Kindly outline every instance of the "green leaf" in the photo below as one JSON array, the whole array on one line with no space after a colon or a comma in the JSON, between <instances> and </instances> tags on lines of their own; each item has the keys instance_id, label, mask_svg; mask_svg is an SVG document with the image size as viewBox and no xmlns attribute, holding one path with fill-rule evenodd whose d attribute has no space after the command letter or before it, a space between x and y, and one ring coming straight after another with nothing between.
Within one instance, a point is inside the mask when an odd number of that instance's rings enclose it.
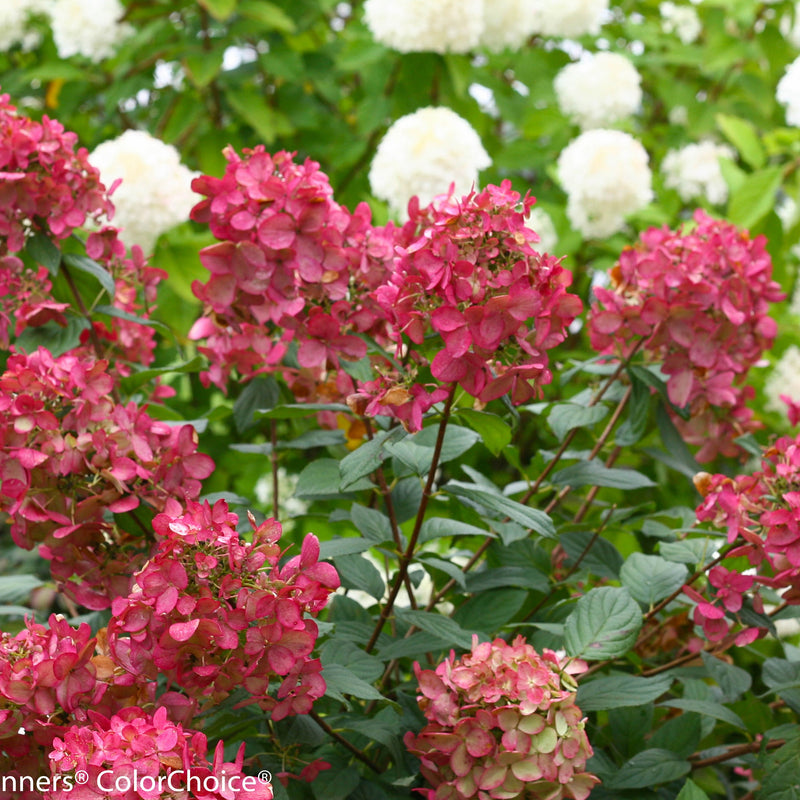
<instances>
[{"instance_id":1,"label":"green leaf","mask_svg":"<svg viewBox=\"0 0 800 800\"><path fill-rule=\"evenodd\" d=\"M44 585L43 581L34 575L26 574L20 574L18 575L7 575L0 577L0 603L9 604L15 604L27 602L32 591L40 586ZM31 609L27 609L27 613L31 613Z\"/></svg>"},{"instance_id":2,"label":"green leaf","mask_svg":"<svg viewBox=\"0 0 800 800\"><path fill-rule=\"evenodd\" d=\"M386 450L401 461L418 475L426 475L430 469L435 447L439 426L431 426L420 431L399 441L387 443ZM468 450L479 440L480 436L476 431L450 424L446 429L439 457L439 464L443 464L462 455Z\"/></svg>"},{"instance_id":3,"label":"green leaf","mask_svg":"<svg viewBox=\"0 0 800 800\"><path fill-rule=\"evenodd\" d=\"M361 479L375 471L390 454L387 445L397 441L407 435L401 426L388 431L382 431L376 434L373 439L364 443L354 451L346 456L339 462L340 484L341 491L345 491L358 484Z\"/></svg>"},{"instance_id":4,"label":"green leaf","mask_svg":"<svg viewBox=\"0 0 800 800\"><path fill-rule=\"evenodd\" d=\"M325 458L311 462L303 469L298 477L298 482L294 493L296 497L325 497L329 496L338 497L340 493L340 473L339 468L340 462L335 459ZM351 488L355 491L367 488L372 488L373 484L365 479L353 484Z\"/></svg>"},{"instance_id":5,"label":"green leaf","mask_svg":"<svg viewBox=\"0 0 800 800\"><path fill-rule=\"evenodd\" d=\"M313 415L320 411L325 411L350 413L350 409L345 404L305 403L298 404L284 404L278 405L269 410L261 411L255 413L255 419L265 418L270 419L297 419Z\"/></svg>"},{"instance_id":6,"label":"green leaf","mask_svg":"<svg viewBox=\"0 0 800 800\"><path fill-rule=\"evenodd\" d=\"M455 611L453 619L461 625L489 634L496 632L499 628L510 621L522 607L529 595L527 589L509 588L501 588L475 594Z\"/></svg>"},{"instance_id":7,"label":"green leaf","mask_svg":"<svg viewBox=\"0 0 800 800\"><path fill-rule=\"evenodd\" d=\"M622 766L612 779L604 783L606 788L616 790L650 787L677 779L688 773L691 768L690 762L665 749L658 749L652 748L637 754Z\"/></svg>"},{"instance_id":8,"label":"green leaf","mask_svg":"<svg viewBox=\"0 0 800 800\"><path fill-rule=\"evenodd\" d=\"M58 274L61 261L61 254L60 250L46 235L38 231L26 242L25 251L39 264L45 266L50 274L54 276Z\"/></svg>"},{"instance_id":9,"label":"green leaf","mask_svg":"<svg viewBox=\"0 0 800 800\"><path fill-rule=\"evenodd\" d=\"M392 533L390 520L386 515L375 509L371 509L359 504L355 503L351 506L350 513L351 519L359 531L374 544L379 544L392 540Z\"/></svg>"},{"instance_id":10,"label":"green leaf","mask_svg":"<svg viewBox=\"0 0 800 800\"><path fill-rule=\"evenodd\" d=\"M699 472L700 468L674 424L663 404L659 404L656 414L657 423L662 441L668 453L675 461L674 467L680 471L688 477L692 478Z\"/></svg>"},{"instance_id":11,"label":"green leaf","mask_svg":"<svg viewBox=\"0 0 800 800\"><path fill-rule=\"evenodd\" d=\"M611 676L580 683L575 703L585 712L623 707L643 705L656 700L670 688L672 677L662 674L648 678L626 675Z\"/></svg>"},{"instance_id":12,"label":"green leaf","mask_svg":"<svg viewBox=\"0 0 800 800\"><path fill-rule=\"evenodd\" d=\"M626 420L615 432L615 443L620 446L627 447L637 443L647 431L647 425L649 414L651 394L649 385L640 379L629 368L628 372L631 380L632 393L628 404L628 414Z\"/></svg>"},{"instance_id":13,"label":"green leaf","mask_svg":"<svg viewBox=\"0 0 800 800\"><path fill-rule=\"evenodd\" d=\"M548 423L559 441L563 441L568 432L576 428L591 426L606 416L609 410L607 406L601 404L590 407L586 407L571 403L560 403L552 408L548 417Z\"/></svg>"},{"instance_id":14,"label":"green leaf","mask_svg":"<svg viewBox=\"0 0 800 800\"><path fill-rule=\"evenodd\" d=\"M296 28L294 21L279 7L272 3L265 0L245 0L239 3L238 12L244 17L258 22L267 30L273 30L285 33L293 33Z\"/></svg>"},{"instance_id":15,"label":"green leaf","mask_svg":"<svg viewBox=\"0 0 800 800\"><path fill-rule=\"evenodd\" d=\"M659 555L648 555L635 552L630 555L621 568L620 577L622 583L630 592L635 599L649 606L669 596L683 585L688 575L688 569L684 564L668 561Z\"/></svg>"},{"instance_id":16,"label":"green leaf","mask_svg":"<svg viewBox=\"0 0 800 800\"><path fill-rule=\"evenodd\" d=\"M67 266L85 273L95 278L112 300L115 296L116 289L114 280L110 273L100 264L86 256L68 253L63 255L63 263Z\"/></svg>"},{"instance_id":17,"label":"green leaf","mask_svg":"<svg viewBox=\"0 0 800 800\"><path fill-rule=\"evenodd\" d=\"M156 328L165 331L169 331L169 327L159 320L144 318L135 314L127 312L114 306L106 304L99 304L92 309L96 313L130 321L148 327Z\"/></svg>"},{"instance_id":18,"label":"green leaf","mask_svg":"<svg viewBox=\"0 0 800 800\"><path fill-rule=\"evenodd\" d=\"M216 78L222 68L224 51L218 48L210 51L197 50L184 56L183 63L186 73L197 88L204 89Z\"/></svg>"},{"instance_id":19,"label":"green leaf","mask_svg":"<svg viewBox=\"0 0 800 800\"><path fill-rule=\"evenodd\" d=\"M16 348L25 353L30 354L40 347L48 349L55 358L79 346L82 332L90 327L89 322L82 317L68 316L66 327L62 327L52 320L41 326L26 328L14 342Z\"/></svg>"},{"instance_id":20,"label":"green leaf","mask_svg":"<svg viewBox=\"0 0 800 800\"><path fill-rule=\"evenodd\" d=\"M703 727L700 715L695 713L687 712L667 720L664 724L655 731L649 742L651 747L666 749L682 757L688 757L696 751L703 736Z\"/></svg>"},{"instance_id":21,"label":"green leaf","mask_svg":"<svg viewBox=\"0 0 800 800\"><path fill-rule=\"evenodd\" d=\"M551 518L541 510L530 508L500 494L478 485L453 480L448 482L442 489L458 497L466 498L496 513L503 515L545 537L552 538L555 534L555 529Z\"/></svg>"},{"instance_id":22,"label":"green leaf","mask_svg":"<svg viewBox=\"0 0 800 800\"><path fill-rule=\"evenodd\" d=\"M466 649L472 648L472 633L463 629L459 624L452 619L436 613L418 610L398 610L398 614L404 622L413 625L422 630L437 636L445 642Z\"/></svg>"},{"instance_id":23,"label":"green leaf","mask_svg":"<svg viewBox=\"0 0 800 800\"><path fill-rule=\"evenodd\" d=\"M379 571L372 562L360 555L345 555L334 558L334 564L345 588L363 591L378 600L382 598L386 588L384 581Z\"/></svg>"},{"instance_id":24,"label":"green leaf","mask_svg":"<svg viewBox=\"0 0 800 800\"><path fill-rule=\"evenodd\" d=\"M408 657L417 657L427 653L436 653L450 649L450 644L436 635L423 631L418 631L407 637L394 639L378 649L379 657L385 661Z\"/></svg>"},{"instance_id":25,"label":"green leaf","mask_svg":"<svg viewBox=\"0 0 800 800\"><path fill-rule=\"evenodd\" d=\"M350 695L354 697L369 700L379 700L384 699L380 692L373 686L359 677L350 669L340 664L330 664L324 669L322 674L327 686L326 695L339 699L344 699L342 695Z\"/></svg>"},{"instance_id":26,"label":"green leaf","mask_svg":"<svg viewBox=\"0 0 800 800\"><path fill-rule=\"evenodd\" d=\"M735 225L750 229L763 219L775 205L776 193L780 187L782 180L782 168L777 166L767 168L748 175L742 185L731 194L728 210L728 219Z\"/></svg>"},{"instance_id":27,"label":"green leaf","mask_svg":"<svg viewBox=\"0 0 800 800\"><path fill-rule=\"evenodd\" d=\"M487 530L456 520L440 517L432 517L425 520L420 531L419 542L422 543L438 538L454 536L476 536L496 538L495 534Z\"/></svg>"},{"instance_id":28,"label":"green leaf","mask_svg":"<svg viewBox=\"0 0 800 800\"><path fill-rule=\"evenodd\" d=\"M120 384L123 391L130 394L155 378L164 376L171 373L179 373L183 374L199 372L207 367L208 363L205 357L198 354L188 361L157 367L149 368L137 371L121 379Z\"/></svg>"},{"instance_id":29,"label":"green leaf","mask_svg":"<svg viewBox=\"0 0 800 800\"><path fill-rule=\"evenodd\" d=\"M237 431L241 434L255 424L254 411L272 410L280 399L280 391L276 380L272 377L257 377L249 382L236 400L233 407L233 416Z\"/></svg>"},{"instance_id":30,"label":"green leaf","mask_svg":"<svg viewBox=\"0 0 800 800\"><path fill-rule=\"evenodd\" d=\"M739 117L718 113L716 117L717 125L728 140L738 151L744 161L757 170L762 168L766 162L766 155L755 129L752 123Z\"/></svg>"},{"instance_id":31,"label":"green leaf","mask_svg":"<svg viewBox=\"0 0 800 800\"><path fill-rule=\"evenodd\" d=\"M228 88L225 96L232 107L256 132L262 141L267 145L271 145L277 137L291 134L294 130L288 118L281 112L273 108L264 101L263 93L255 89L243 88Z\"/></svg>"},{"instance_id":32,"label":"green leaf","mask_svg":"<svg viewBox=\"0 0 800 800\"><path fill-rule=\"evenodd\" d=\"M660 553L666 560L688 564L707 564L713 557L716 546L710 539L703 539L689 539L672 542L662 541L659 546Z\"/></svg>"},{"instance_id":33,"label":"green leaf","mask_svg":"<svg viewBox=\"0 0 800 800\"><path fill-rule=\"evenodd\" d=\"M734 702L750 689L752 684L752 677L746 670L721 660L704 651L701 654L705 666L711 676L722 690L722 699L726 702Z\"/></svg>"},{"instance_id":34,"label":"green leaf","mask_svg":"<svg viewBox=\"0 0 800 800\"><path fill-rule=\"evenodd\" d=\"M496 457L511 440L512 430L508 424L496 414L468 409L458 411L458 416L464 419L469 426L480 435L481 441Z\"/></svg>"},{"instance_id":35,"label":"green leaf","mask_svg":"<svg viewBox=\"0 0 800 800\"><path fill-rule=\"evenodd\" d=\"M569 531L559 536L559 542L568 556L569 562L574 563L582 556L581 567L600 577L618 579L623 562L623 558L615 546L608 541L601 537L595 537L592 531ZM585 552L590 543L591 547Z\"/></svg>"},{"instance_id":36,"label":"green leaf","mask_svg":"<svg viewBox=\"0 0 800 800\"><path fill-rule=\"evenodd\" d=\"M583 461L560 470L553 475L550 480L554 485L575 487L590 486L599 486L629 490L651 487L656 485L651 479L639 472L632 470L607 467L597 461Z\"/></svg>"},{"instance_id":37,"label":"green leaf","mask_svg":"<svg viewBox=\"0 0 800 800\"><path fill-rule=\"evenodd\" d=\"M368 682L374 681L381 677L384 668L381 660L372 655L368 654L361 648L350 641L337 639L334 632L334 637L327 640L320 649L320 659L324 669L333 664L339 664L349 669L358 677Z\"/></svg>"},{"instance_id":38,"label":"green leaf","mask_svg":"<svg viewBox=\"0 0 800 800\"><path fill-rule=\"evenodd\" d=\"M548 577L537 569L527 566L504 566L487 568L467 574L466 587L471 595L490 589L509 587L521 587L531 591L546 593L550 587Z\"/></svg>"},{"instance_id":39,"label":"green leaf","mask_svg":"<svg viewBox=\"0 0 800 800\"><path fill-rule=\"evenodd\" d=\"M627 652L634 644L642 623L642 614L639 606L625 588L609 587L596 587L579 599L575 609L565 621L565 646L569 655L592 660L602 660L615 658Z\"/></svg>"},{"instance_id":40,"label":"green leaf","mask_svg":"<svg viewBox=\"0 0 800 800\"><path fill-rule=\"evenodd\" d=\"M745 724L737 714L721 704L705 700L698 700L683 698L664 701L658 705L662 707L678 708L683 710L696 712L702 715L714 718L740 728L745 729Z\"/></svg>"},{"instance_id":41,"label":"green leaf","mask_svg":"<svg viewBox=\"0 0 800 800\"><path fill-rule=\"evenodd\" d=\"M454 563L432 556L421 555L417 558L420 562L432 568L443 572L456 582L462 590L466 591L466 578L464 572Z\"/></svg>"},{"instance_id":42,"label":"green leaf","mask_svg":"<svg viewBox=\"0 0 800 800\"><path fill-rule=\"evenodd\" d=\"M199 0L199 3L216 19L222 22L226 21L236 10L237 0Z\"/></svg>"},{"instance_id":43,"label":"green leaf","mask_svg":"<svg viewBox=\"0 0 800 800\"><path fill-rule=\"evenodd\" d=\"M324 560L346 555L358 554L369 550L374 544L367 539L360 537L352 537L350 538L339 538L325 541L320 543L320 552L319 559Z\"/></svg>"},{"instance_id":44,"label":"green leaf","mask_svg":"<svg viewBox=\"0 0 800 800\"><path fill-rule=\"evenodd\" d=\"M800 796L800 787L798 787L798 775L800 775L800 738L795 738L772 753L763 760L764 775L760 789L756 795L759 800L798 800Z\"/></svg>"}]
</instances>

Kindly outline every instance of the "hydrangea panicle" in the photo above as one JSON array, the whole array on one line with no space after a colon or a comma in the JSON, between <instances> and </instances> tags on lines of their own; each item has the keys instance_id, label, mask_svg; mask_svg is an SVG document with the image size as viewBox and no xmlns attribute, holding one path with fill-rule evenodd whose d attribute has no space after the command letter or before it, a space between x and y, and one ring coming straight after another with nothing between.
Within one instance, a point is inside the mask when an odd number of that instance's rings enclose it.
<instances>
[{"instance_id":1,"label":"hydrangea panicle","mask_svg":"<svg viewBox=\"0 0 800 800\"><path fill-rule=\"evenodd\" d=\"M752 412L744 405L753 391L742 385L747 372L773 343L778 328L768 314L769 304L785 298L778 284L772 280L772 266L763 235L753 238L729 223L713 219L700 209L695 212L693 229L687 232L650 228L634 247L625 248L611 274L611 288L596 287L597 302L592 308L589 324L592 345L598 352L625 357L640 345L649 360L660 362L667 377L668 398L677 406L689 408L691 416L688 422L676 416L674 420L688 442L700 445L698 460L710 460L718 451L734 456L740 453L732 438L753 429Z\"/></svg>"},{"instance_id":2,"label":"hydrangea panicle","mask_svg":"<svg viewBox=\"0 0 800 800\"><path fill-rule=\"evenodd\" d=\"M501 639L480 643L475 636L471 652L456 660L454 652L434 670L424 670L414 665L420 691L418 702L429 723L417 734L409 732L404 738L408 750L420 758L422 775L433 788L417 790L430 800L457 800L525 797L534 800L586 799L598 779L584 770L586 762L593 752L584 729L584 718L575 703L576 686L572 676L586 670L584 662L562 660L549 649L539 654L520 635L510 645Z\"/></svg>"},{"instance_id":3,"label":"hydrangea panicle","mask_svg":"<svg viewBox=\"0 0 800 800\"><path fill-rule=\"evenodd\" d=\"M154 680L161 673L193 697L217 703L242 686L276 721L290 714L309 713L314 700L326 691L319 660L310 658L318 633L313 619L340 583L334 567L318 560L320 544L311 533L304 538L300 554L279 565L281 527L273 518L253 527L252 542L244 541L235 530L238 519L221 499L214 506L190 502L185 510L173 501L153 522L159 541L154 555L135 576L130 594L114 599L108 633L109 648L115 661L133 674ZM270 693L270 681L278 683L277 692Z\"/></svg>"}]
</instances>

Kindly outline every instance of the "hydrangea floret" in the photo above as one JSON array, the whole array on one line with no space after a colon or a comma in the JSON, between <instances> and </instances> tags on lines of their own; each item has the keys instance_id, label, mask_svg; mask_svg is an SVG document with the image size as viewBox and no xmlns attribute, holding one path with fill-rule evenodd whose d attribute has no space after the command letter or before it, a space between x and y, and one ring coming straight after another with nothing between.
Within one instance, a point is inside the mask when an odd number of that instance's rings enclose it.
<instances>
[{"instance_id":1,"label":"hydrangea floret","mask_svg":"<svg viewBox=\"0 0 800 800\"><path fill-rule=\"evenodd\" d=\"M679 408L689 407L690 419L674 418L686 441L699 445L698 460L707 462L719 452L736 457L740 451L732 438L753 429L752 413L744 404L753 391L742 385L747 372L773 344L777 331L776 322L768 316L769 304L785 298L778 284L772 280L772 265L763 235L754 238L727 222L713 219L700 209L695 212L693 230L648 229L635 246L626 248L611 273L611 287L594 289L597 299L588 322L592 345L598 352L626 357L640 346L650 361L661 362L670 401Z\"/></svg>"},{"instance_id":2,"label":"hydrangea floret","mask_svg":"<svg viewBox=\"0 0 800 800\"><path fill-rule=\"evenodd\" d=\"M404 740L409 750L420 758L422 775L433 788L420 790L428 800L507 799L525 797L534 800L585 799L599 779L585 771L586 762L593 752L584 729L585 720L575 702L576 685L573 676L586 670L585 662L563 659L548 649L540 654L519 635L511 644L501 639L480 643L474 636L472 650L456 660L454 652L433 671L414 666L421 692L417 699L428 723L417 735L409 731Z\"/></svg>"},{"instance_id":3,"label":"hydrangea floret","mask_svg":"<svg viewBox=\"0 0 800 800\"><path fill-rule=\"evenodd\" d=\"M169 502L165 511L154 519L154 528L160 539L155 554L135 576L131 593L114 599L108 631L109 648L115 661L133 674L154 680L161 673L192 696L216 704L241 686L276 720L310 711L313 701L326 691L319 660L310 658L319 631L312 617L326 605L329 596L340 584L334 566L318 560L320 543L311 533L304 538L300 554L279 565L281 527L273 518L253 527L252 541L244 541L235 530L238 518L221 499L214 506L190 502L185 510L176 502Z\"/></svg>"}]
</instances>

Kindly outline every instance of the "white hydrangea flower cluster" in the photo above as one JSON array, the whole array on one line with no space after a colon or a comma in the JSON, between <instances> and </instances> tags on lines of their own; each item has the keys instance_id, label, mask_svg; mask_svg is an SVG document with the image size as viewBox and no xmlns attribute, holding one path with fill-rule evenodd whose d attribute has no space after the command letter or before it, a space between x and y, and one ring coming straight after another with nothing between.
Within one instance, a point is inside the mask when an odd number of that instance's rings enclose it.
<instances>
[{"instance_id":1,"label":"white hydrangea flower cluster","mask_svg":"<svg viewBox=\"0 0 800 800\"><path fill-rule=\"evenodd\" d=\"M794 400L800 400L800 348L792 344L784 353L774 366L764 385L764 392L767 399L766 407L771 410L786 413L786 405L780 399L780 395L787 395Z\"/></svg>"},{"instance_id":2,"label":"white hydrangea flower cluster","mask_svg":"<svg viewBox=\"0 0 800 800\"><path fill-rule=\"evenodd\" d=\"M119 44L133 32L133 27L120 21L124 13L124 9L119 0L53 0L50 10L52 33L59 57L64 58L81 55L96 63L111 56Z\"/></svg>"},{"instance_id":3,"label":"white hydrangea flower cluster","mask_svg":"<svg viewBox=\"0 0 800 800\"><path fill-rule=\"evenodd\" d=\"M632 62L623 55L606 51L594 54L587 53L578 61L565 66L556 76L554 85L559 106L564 114L568 115L584 129L603 127L634 114L639 108L642 100L641 77Z\"/></svg>"},{"instance_id":4,"label":"white hydrangea flower cluster","mask_svg":"<svg viewBox=\"0 0 800 800\"><path fill-rule=\"evenodd\" d=\"M364 7L364 19L374 38L379 42L400 52L411 52L430 51L440 53L453 52L458 53L467 52L477 46L484 28L484 0L402 0L366 0Z\"/></svg>"},{"instance_id":5,"label":"white hydrangea flower cluster","mask_svg":"<svg viewBox=\"0 0 800 800\"><path fill-rule=\"evenodd\" d=\"M645 207L653 198L652 175L648 165L648 155L641 143L628 134L617 130L597 129L583 132L562 151L557 164L559 179L568 196L567 213L572 226L585 237L603 238L623 229L626 216Z\"/></svg>"},{"instance_id":6,"label":"white hydrangea flower cluster","mask_svg":"<svg viewBox=\"0 0 800 800\"><path fill-rule=\"evenodd\" d=\"M683 44L690 44L696 41L702 31L702 24L697 13L693 7L679 4L669 1L660 3L659 8L662 19L662 30L668 34L675 33Z\"/></svg>"},{"instance_id":7,"label":"white hydrangea flower cluster","mask_svg":"<svg viewBox=\"0 0 800 800\"><path fill-rule=\"evenodd\" d=\"M608 13L609 0L535 0L535 32L544 36L574 38L589 34L597 35Z\"/></svg>"},{"instance_id":8,"label":"white hydrangea flower cluster","mask_svg":"<svg viewBox=\"0 0 800 800\"><path fill-rule=\"evenodd\" d=\"M677 150L669 150L662 163L661 169L665 177L665 186L677 190L682 200L688 201L696 197L705 196L713 205L720 205L726 202L728 195L728 187L723 177L719 161L721 157L735 159L735 152L731 147L708 141L691 144Z\"/></svg>"},{"instance_id":9,"label":"white hydrangea flower cluster","mask_svg":"<svg viewBox=\"0 0 800 800\"><path fill-rule=\"evenodd\" d=\"M793 126L800 126L800 56L786 68L785 73L778 83L776 93L776 98L778 102L786 106L786 123Z\"/></svg>"},{"instance_id":10,"label":"white hydrangea flower cluster","mask_svg":"<svg viewBox=\"0 0 800 800\"><path fill-rule=\"evenodd\" d=\"M37 31L31 30L29 24L33 16L47 13L49 6L49 0L8 0L0 3L0 52L6 52L16 45L20 44L23 50L30 51L39 45L41 37Z\"/></svg>"},{"instance_id":11,"label":"white hydrangea flower cluster","mask_svg":"<svg viewBox=\"0 0 800 800\"><path fill-rule=\"evenodd\" d=\"M527 219L527 226L535 231L539 235L540 241L534 246L538 251L557 255L556 249L558 241L558 235L551 217L543 208L535 206L531 211Z\"/></svg>"},{"instance_id":12,"label":"white hydrangea flower cluster","mask_svg":"<svg viewBox=\"0 0 800 800\"><path fill-rule=\"evenodd\" d=\"M484 17L484 28L479 43L493 52L498 52L506 48L518 51L536 31L538 17L537 12L538 0L485 0Z\"/></svg>"},{"instance_id":13,"label":"white hydrangea flower cluster","mask_svg":"<svg viewBox=\"0 0 800 800\"><path fill-rule=\"evenodd\" d=\"M484 148L477 133L467 121L447 107L426 107L398 119L389 129L377 148L368 176L373 195L386 201L395 215L402 220L406 219L408 201L417 194L422 205L428 204L436 196L448 192L451 183L455 183L455 195L462 195L470 191L477 182L479 171L491 165L491 160Z\"/></svg>"},{"instance_id":14,"label":"white hydrangea flower cluster","mask_svg":"<svg viewBox=\"0 0 800 800\"><path fill-rule=\"evenodd\" d=\"M121 229L121 239L128 247L138 243L146 253L151 252L159 235L188 218L190 210L201 198L191 190L190 183L196 175L181 163L178 150L143 131L127 130L120 137L101 143L89 157L91 163L99 170L104 184L109 188L116 180L122 179L111 196L116 210L113 223Z\"/></svg>"},{"instance_id":15,"label":"white hydrangea flower cluster","mask_svg":"<svg viewBox=\"0 0 800 800\"><path fill-rule=\"evenodd\" d=\"M609 0L436 0L365 0L364 19L375 40L400 52L467 52L480 45L496 52L505 48L518 49L534 34L555 37L572 37L598 33L608 9Z\"/></svg>"}]
</instances>

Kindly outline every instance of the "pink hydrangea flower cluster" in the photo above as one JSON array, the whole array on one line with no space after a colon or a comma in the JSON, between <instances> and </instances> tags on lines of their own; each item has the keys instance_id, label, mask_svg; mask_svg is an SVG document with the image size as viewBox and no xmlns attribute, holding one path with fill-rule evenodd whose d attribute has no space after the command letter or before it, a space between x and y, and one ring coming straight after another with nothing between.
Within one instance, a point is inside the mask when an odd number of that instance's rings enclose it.
<instances>
[{"instance_id":1,"label":"pink hydrangea flower cluster","mask_svg":"<svg viewBox=\"0 0 800 800\"><path fill-rule=\"evenodd\" d=\"M737 544L726 556L726 560L744 556L757 574L745 575L739 570L729 569L722 564L709 571L709 591L712 596L711 603L690 586L683 591L697 603L693 617L710 641L720 641L729 634L731 627L730 617L741 610L745 596L750 598L757 612L764 609L757 591L758 586L765 586L780 592L784 601L792 605L800 604L800 436L780 438L763 453L761 470L732 478L719 474L700 473L694 481L704 499L697 509L697 519L727 531L728 544ZM754 628L746 628L737 636L736 643L743 644L755 639L760 633Z\"/></svg>"},{"instance_id":2,"label":"pink hydrangea flower cluster","mask_svg":"<svg viewBox=\"0 0 800 800\"><path fill-rule=\"evenodd\" d=\"M23 248L28 236L35 230L45 231L57 239L65 239L90 218L97 220L103 214L113 216L113 207L100 180L99 171L90 165L86 148L75 149L78 138L75 133L65 131L61 124L45 115L40 123L18 114L16 108L10 104L8 95L0 95L0 242L0 255L17 252Z\"/></svg>"},{"instance_id":3,"label":"pink hydrangea flower cluster","mask_svg":"<svg viewBox=\"0 0 800 800\"><path fill-rule=\"evenodd\" d=\"M46 116L40 123L19 115L6 96L0 94L0 346L8 347L11 334L18 337L26 328L40 326L50 321L66 326L70 303L53 297L53 279L47 268L35 262L31 254L27 252L27 261L18 255L33 235L38 234L57 244L89 221L96 223L113 217L114 208L97 170L89 163L86 148L76 149L77 136ZM109 271L116 284L115 296L108 300L120 311L146 318L152 310L156 286L167 274L146 264L140 248L134 247L129 258L115 228L106 226L88 236L86 255ZM106 344L106 353L120 374L129 374L129 363L150 364L155 343L152 329L133 320L111 316L106 323L95 322L96 333Z\"/></svg>"},{"instance_id":4,"label":"pink hydrangea flower cluster","mask_svg":"<svg viewBox=\"0 0 800 800\"><path fill-rule=\"evenodd\" d=\"M273 800L272 786L255 777L242 775L244 742L234 762L225 762L222 741L218 742L212 760L208 761L208 744L205 734L185 729L182 725L168 720L166 709L160 708L152 714L134 705L109 718L89 711L90 724L71 726L62 737L55 739L50 757L51 788L41 794L43 800L102 800L112 797L116 800L171 800L191 797L199 800ZM87 780L83 783L76 778L79 771L85 771Z\"/></svg>"},{"instance_id":5,"label":"pink hydrangea flower cluster","mask_svg":"<svg viewBox=\"0 0 800 800\"><path fill-rule=\"evenodd\" d=\"M669 398L677 407L689 407L690 420L674 419L687 441L700 447L697 457L701 462L710 460L719 452L733 457L741 453L732 438L755 428L752 413L745 405L753 390L742 385L748 370L773 343L778 327L768 315L769 304L785 298L772 276L772 265L764 235L753 239L729 223L713 219L700 209L694 215L695 227L688 232L652 228L645 232L636 246L624 250L611 273L612 288L596 288L597 303L592 307L589 324L592 345L598 352L626 357L640 345L648 359L662 363Z\"/></svg>"},{"instance_id":6,"label":"pink hydrangea flower cluster","mask_svg":"<svg viewBox=\"0 0 800 800\"><path fill-rule=\"evenodd\" d=\"M456 660L454 653L434 670L415 669L420 689L419 704L429 722L419 734L408 733L405 738L406 747L421 759L421 772L433 788L421 790L428 800L505 799L524 797L536 800L585 799L599 779L584 771L586 762L593 752L584 729L584 719L575 702L576 687L571 675L585 671L586 665L581 661L562 662L553 651L546 650L540 655L520 635L510 644L500 639L479 644L475 636L471 652Z\"/></svg>"},{"instance_id":7,"label":"pink hydrangea flower cluster","mask_svg":"<svg viewBox=\"0 0 800 800\"><path fill-rule=\"evenodd\" d=\"M414 199L409 206L409 219L396 238L396 260L389 280L374 293L392 325L399 356L405 350L406 337L419 348L431 330L437 334L437 351L430 364L432 376L443 384L456 383L483 403L510 393L513 403L525 402L536 395L536 387L551 380L546 351L565 340L567 327L583 308L578 297L567 292L572 276L555 257L537 252L538 235L524 223L535 199L512 191L510 180L499 186L490 186L479 193L473 192L461 199L441 197L423 209Z\"/></svg>"},{"instance_id":8,"label":"pink hydrangea flower cluster","mask_svg":"<svg viewBox=\"0 0 800 800\"><path fill-rule=\"evenodd\" d=\"M208 197L192 209L192 220L207 224L220 242L201 251L200 259L212 275L205 284L194 283L194 291L207 308L190 333L191 338L208 340L202 349L212 364L207 378L223 388L232 367L245 377L280 369L291 342L296 349L296 368L284 371L289 382L299 381L312 396L314 383L326 383L329 372L337 372L340 359L351 362L365 357L368 348L360 334L380 335L382 316L367 292L380 281L392 252L392 228L372 228L369 208L362 203L353 214L333 200L330 184L316 162L295 163L288 152L269 155L261 145L239 156L230 147L224 152L229 162L223 179L204 176L193 181L193 190ZM340 373L347 391L352 391L353 383L344 372Z\"/></svg>"},{"instance_id":9,"label":"pink hydrangea flower cluster","mask_svg":"<svg viewBox=\"0 0 800 800\"><path fill-rule=\"evenodd\" d=\"M115 661L133 674L153 680L161 673L192 696L217 703L241 686L275 719L310 712L313 700L325 693L319 660L310 658L318 633L316 623L305 615L316 615L326 604L330 593L340 585L334 566L319 561L319 542L311 533L304 538L300 554L279 565L281 525L272 519L254 527L251 543L242 539L235 529L238 519L221 499L214 505L190 503L185 511L173 500L153 522L160 540L154 555L136 575L131 593L113 600L108 644ZM269 691L271 679L280 682L274 697Z\"/></svg>"},{"instance_id":10,"label":"pink hydrangea flower cluster","mask_svg":"<svg viewBox=\"0 0 800 800\"><path fill-rule=\"evenodd\" d=\"M111 597L127 594L133 565L143 562L149 545L137 530L128 531L106 516L134 511L143 503L160 511L168 497L197 498L202 482L213 470L212 458L197 452L197 435L191 426L174 427L155 420L134 403L119 404L110 396L115 383L104 361L68 353L56 358L42 348L29 355L12 355L0 380L0 509L11 517L11 533L17 545L29 549L40 543L40 553L51 562L52 573L66 593L90 609L108 608Z\"/></svg>"}]
</instances>

